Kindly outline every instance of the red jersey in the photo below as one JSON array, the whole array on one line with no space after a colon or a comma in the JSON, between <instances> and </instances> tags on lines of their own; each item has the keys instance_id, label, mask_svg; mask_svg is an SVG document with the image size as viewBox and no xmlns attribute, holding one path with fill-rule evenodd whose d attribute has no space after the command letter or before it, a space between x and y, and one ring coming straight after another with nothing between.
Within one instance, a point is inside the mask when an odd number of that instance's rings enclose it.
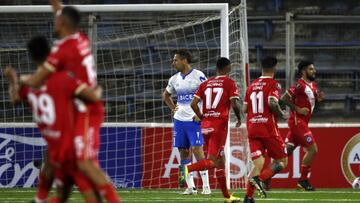
<instances>
[{"instance_id":1,"label":"red jersey","mask_svg":"<svg viewBox=\"0 0 360 203\"><path fill-rule=\"evenodd\" d=\"M270 96L280 100L281 90L281 85L274 80L273 78L269 77L262 76L251 83L251 85L247 89L244 101L244 104L248 104L247 121L247 128L249 137L259 137L280 136L279 133L277 123L277 117L271 111L268 103Z\"/></svg>"},{"instance_id":2,"label":"red jersey","mask_svg":"<svg viewBox=\"0 0 360 203\"><path fill-rule=\"evenodd\" d=\"M23 86L20 91L20 97L29 103L32 109L34 120L37 124L42 134L48 143L50 153L52 158L59 157L57 153L61 153L57 150L67 150L66 145L72 146L69 142L72 143L73 137L75 113L74 96L84 88L86 84L81 82L80 80L76 80L66 72L60 72L51 75L42 87L38 90ZM63 147L62 143L66 143ZM62 142L59 142L60 138Z\"/></svg>"},{"instance_id":3,"label":"red jersey","mask_svg":"<svg viewBox=\"0 0 360 203\"><path fill-rule=\"evenodd\" d=\"M291 111L290 120L293 119L297 118L301 119L307 123L308 123L312 115L317 95L317 86L315 82L313 82L309 83L302 79L299 79L296 84L292 86L287 90L287 94L291 97L292 100L295 105L302 108L305 107L309 109L309 113L305 116L305 115L298 114L297 112L293 111Z\"/></svg>"},{"instance_id":4,"label":"red jersey","mask_svg":"<svg viewBox=\"0 0 360 203\"><path fill-rule=\"evenodd\" d=\"M82 33L78 32L74 34L69 36L68 36L63 39L56 41L45 63L45 67L52 72L59 71L68 71L74 74L75 77L86 83L91 87L95 87L97 84L97 76L95 64L93 56L91 52L91 44L87 36ZM90 111L94 111L103 112L103 107L102 102L99 102L95 104L88 104Z\"/></svg>"},{"instance_id":5,"label":"red jersey","mask_svg":"<svg viewBox=\"0 0 360 203\"><path fill-rule=\"evenodd\" d=\"M203 119L221 119L228 120L229 117L230 101L233 98L239 98L238 90L234 81L230 78L226 76L218 76L209 79L201 84L200 85L194 96L201 99L203 104Z\"/></svg>"}]
</instances>

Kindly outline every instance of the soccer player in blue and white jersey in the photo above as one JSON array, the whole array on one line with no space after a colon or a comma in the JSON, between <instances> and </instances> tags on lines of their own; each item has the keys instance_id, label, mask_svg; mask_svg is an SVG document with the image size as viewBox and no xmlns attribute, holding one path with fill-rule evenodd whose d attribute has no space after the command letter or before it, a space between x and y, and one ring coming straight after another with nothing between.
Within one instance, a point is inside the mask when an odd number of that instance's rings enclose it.
<instances>
[{"instance_id":1,"label":"soccer player in blue and white jersey","mask_svg":"<svg viewBox=\"0 0 360 203\"><path fill-rule=\"evenodd\" d=\"M201 133L201 125L200 120L193 111L190 105L194 94L201 83L207 79L203 72L196 69L191 68L190 64L191 62L191 56L189 52L182 50L175 52L172 65L178 72L170 78L167 87L163 94L163 99L169 108L172 110L174 118L173 141L173 147L178 148L181 159L181 165L184 166L191 164L191 150L195 157L199 161L205 158L203 150L203 137ZM193 178L193 174L186 177L187 188L183 194L188 195L193 194L197 194ZM200 172L203 184L203 189L202 194L211 194L210 185L209 187L208 170ZM177 94L177 103L175 104L171 97L173 94Z\"/></svg>"}]
</instances>

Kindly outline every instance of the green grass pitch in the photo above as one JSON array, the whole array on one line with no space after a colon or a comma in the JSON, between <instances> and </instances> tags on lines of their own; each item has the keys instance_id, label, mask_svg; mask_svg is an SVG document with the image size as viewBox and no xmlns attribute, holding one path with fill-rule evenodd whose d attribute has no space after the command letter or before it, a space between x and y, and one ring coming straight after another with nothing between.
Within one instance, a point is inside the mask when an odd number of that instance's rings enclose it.
<instances>
[{"instance_id":1,"label":"green grass pitch","mask_svg":"<svg viewBox=\"0 0 360 203\"><path fill-rule=\"evenodd\" d=\"M313 192L309 192L293 190L281 190L275 189L268 192L268 198L264 199L256 198L256 202L277 203L313 203L336 202L340 203L347 202L356 202L360 203L360 190L344 189L324 189ZM192 203L205 202L224 202L220 190L213 190L213 194L211 196L197 195L185 196L179 194L182 190L171 190L167 189L159 190L145 190L136 189L132 190L118 190L118 194L124 203L153 203L157 202ZM35 189L19 189L0 189L0 202L5 203L20 203L25 202L27 203L31 201L34 195ZM78 191L74 191L69 202L74 203L83 202L83 199ZM244 190L233 191L240 197L244 196Z\"/></svg>"}]
</instances>

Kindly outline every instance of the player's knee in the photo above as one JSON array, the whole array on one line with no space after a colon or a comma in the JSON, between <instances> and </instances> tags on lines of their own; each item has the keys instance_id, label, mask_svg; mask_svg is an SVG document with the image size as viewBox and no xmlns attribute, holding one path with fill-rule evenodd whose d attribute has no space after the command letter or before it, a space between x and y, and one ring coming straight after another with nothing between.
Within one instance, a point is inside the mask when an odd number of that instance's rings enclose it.
<instances>
[{"instance_id":1,"label":"player's knee","mask_svg":"<svg viewBox=\"0 0 360 203\"><path fill-rule=\"evenodd\" d=\"M179 150L181 160L182 159L188 159L190 154L189 153L189 149L181 148L177 149Z\"/></svg>"},{"instance_id":2,"label":"player's knee","mask_svg":"<svg viewBox=\"0 0 360 203\"><path fill-rule=\"evenodd\" d=\"M260 156L254 160L253 161L255 166L261 166L262 167L265 161L264 157L262 156Z\"/></svg>"},{"instance_id":3,"label":"player's knee","mask_svg":"<svg viewBox=\"0 0 360 203\"><path fill-rule=\"evenodd\" d=\"M288 158L287 157L281 160L282 168L286 168L288 164Z\"/></svg>"},{"instance_id":4,"label":"player's knee","mask_svg":"<svg viewBox=\"0 0 360 203\"><path fill-rule=\"evenodd\" d=\"M204 153L202 147L193 147L193 152L195 156L195 157L197 160L201 160L201 159L205 158L204 155Z\"/></svg>"},{"instance_id":5,"label":"player's knee","mask_svg":"<svg viewBox=\"0 0 360 203\"><path fill-rule=\"evenodd\" d=\"M313 155L317 154L318 153L318 149L316 144L314 144L307 149L309 151L307 152Z\"/></svg>"},{"instance_id":6,"label":"player's knee","mask_svg":"<svg viewBox=\"0 0 360 203\"><path fill-rule=\"evenodd\" d=\"M86 173L91 170L92 170L92 167L90 162L85 160L80 160L82 161L77 161L77 165L79 170L85 173Z\"/></svg>"}]
</instances>

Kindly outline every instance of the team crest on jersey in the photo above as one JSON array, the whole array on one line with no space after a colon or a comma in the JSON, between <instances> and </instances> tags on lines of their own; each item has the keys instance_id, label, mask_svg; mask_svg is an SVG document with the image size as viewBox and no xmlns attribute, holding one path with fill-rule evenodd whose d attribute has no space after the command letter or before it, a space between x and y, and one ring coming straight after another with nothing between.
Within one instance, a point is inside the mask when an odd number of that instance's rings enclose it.
<instances>
[{"instance_id":1,"label":"team crest on jersey","mask_svg":"<svg viewBox=\"0 0 360 203\"><path fill-rule=\"evenodd\" d=\"M298 83L296 86L297 89L300 89L301 87L302 86Z\"/></svg>"}]
</instances>

